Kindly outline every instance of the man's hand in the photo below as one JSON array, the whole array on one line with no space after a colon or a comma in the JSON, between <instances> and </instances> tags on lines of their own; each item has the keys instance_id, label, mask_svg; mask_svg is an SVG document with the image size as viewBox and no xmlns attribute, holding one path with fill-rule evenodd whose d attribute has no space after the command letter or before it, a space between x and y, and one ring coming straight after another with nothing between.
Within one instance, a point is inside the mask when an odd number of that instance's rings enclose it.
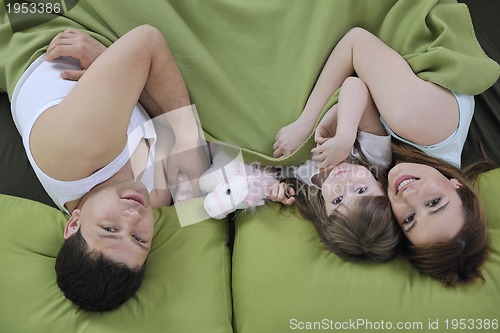
<instances>
[{"instance_id":1,"label":"man's hand","mask_svg":"<svg viewBox=\"0 0 500 333\"><path fill-rule=\"evenodd\" d=\"M74 81L79 80L86 70L106 49L106 47L86 33L70 28L56 35L52 40L46 52L46 60L50 61L60 57L71 57L79 60L80 64L81 70L66 70L61 72L61 77L65 79L74 80Z\"/></svg>"},{"instance_id":2,"label":"man's hand","mask_svg":"<svg viewBox=\"0 0 500 333\"><path fill-rule=\"evenodd\" d=\"M207 144L194 147L189 147L177 142L171 148L167 162L167 178L168 184L171 189L177 189L179 185L179 179L187 178L191 183L192 192L194 197L200 196L199 181L200 176L210 167L210 159Z\"/></svg>"}]
</instances>

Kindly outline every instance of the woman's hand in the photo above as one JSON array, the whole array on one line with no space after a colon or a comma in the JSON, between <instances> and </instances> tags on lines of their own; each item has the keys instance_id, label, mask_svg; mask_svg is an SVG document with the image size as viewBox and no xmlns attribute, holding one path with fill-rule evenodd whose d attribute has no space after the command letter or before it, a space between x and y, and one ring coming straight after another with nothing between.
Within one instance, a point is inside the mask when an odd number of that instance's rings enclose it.
<instances>
[{"instance_id":1,"label":"woman's hand","mask_svg":"<svg viewBox=\"0 0 500 333\"><path fill-rule=\"evenodd\" d=\"M289 185L285 183L277 181L267 189L267 198L272 201L281 203L288 206L293 204L296 199L292 196L296 194L295 193L294 189Z\"/></svg>"},{"instance_id":2,"label":"woman's hand","mask_svg":"<svg viewBox=\"0 0 500 333\"><path fill-rule=\"evenodd\" d=\"M79 80L86 70L106 49L106 47L86 33L70 28L56 35L50 43L46 52L46 60L50 61L60 57L71 57L79 60L80 64L81 70L66 70L61 72L61 77L65 79L74 80L74 81Z\"/></svg>"},{"instance_id":3,"label":"woman's hand","mask_svg":"<svg viewBox=\"0 0 500 333\"><path fill-rule=\"evenodd\" d=\"M289 156L293 152L303 143L311 133L314 125L314 121L309 120L305 120L302 118L298 118L297 120L290 124L284 127L279 130L276 136L276 140L273 146L274 151L273 156L277 158Z\"/></svg>"}]
</instances>

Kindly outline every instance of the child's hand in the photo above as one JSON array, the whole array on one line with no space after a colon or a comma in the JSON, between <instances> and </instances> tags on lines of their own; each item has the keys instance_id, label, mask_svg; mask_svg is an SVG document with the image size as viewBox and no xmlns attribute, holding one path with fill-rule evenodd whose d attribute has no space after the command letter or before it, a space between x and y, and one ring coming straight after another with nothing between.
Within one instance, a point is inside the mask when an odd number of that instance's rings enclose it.
<instances>
[{"instance_id":1,"label":"child's hand","mask_svg":"<svg viewBox=\"0 0 500 333\"><path fill-rule=\"evenodd\" d=\"M333 138L336 134L336 130L338 117L337 108L337 104L327 111L327 112L323 117L316 128L315 133L314 139L317 144L321 144L330 138Z\"/></svg>"},{"instance_id":2,"label":"child's hand","mask_svg":"<svg viewBox=\"0 0 500 333\"><path fill-rule=\"evenodd\" d=\"M65 79L78 81L85 71L106 49L106 47L86 33L70 28L56 35L50 43L46 52L46 60L50 61L60 57L71 57L79 60L80 64L81 70L68 70L61 72L61 76Z\"/></svg>"},{"instance_id":3,"label":"child's hand","mask_svg":"<svg viewBox=\"0 0 500 333\"><path fill-rule=\"evenodd\" d=\"M349 155L354 142L350 140L337 135L325 141L312 150L313 155L312 159L317 162L320 169L325 169L329 172L331 170L337 165L347 159Z\"/></svg>"},{"instance_id":4,"label":"child's hand","mask_svg":"<svg viewBox=\"0 0 500 333\"><path fill-rule=\"evenodd\" d=\"M295 151L307 138L311 133L314 125L314 121L305 120L299 117L297 120L290 124L284 127L279 130L276 136L276 140L273 146L274 154L273 152L273 157L279 158L280 157L285 157L289 155Z\"/></svg>"},{"instance_id":5,"label":"child's hand","mask_svg":"<svg viewBox=\"0 0 500 333\"><path fill-rule=\"evenodd\" d=\"M279 202L283 204L288 206L293 204L296 199L292 196L296 194L295 193L294 189L289 185L285 183L276 182L267 189L267 198L275 202Z\"/></svg>"}]
</instances>

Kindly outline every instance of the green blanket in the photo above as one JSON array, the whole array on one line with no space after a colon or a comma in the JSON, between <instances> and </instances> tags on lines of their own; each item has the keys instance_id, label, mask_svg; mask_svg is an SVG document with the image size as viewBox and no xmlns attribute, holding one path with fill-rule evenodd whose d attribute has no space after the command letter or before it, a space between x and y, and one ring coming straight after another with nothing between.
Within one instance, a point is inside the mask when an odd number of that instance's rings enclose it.
<instances>
[{"instance_id":1,"label":"green blanket","mask_svg":"<svg viewBox=\"0 0 500 333\"><path fill-rule=\"evenodd\" d=\"M148 0L147 4L134 0L109 0L63 1L66 12L60 15L24 14L13 15L13 7L3 6L14 1L0 0L0 7L10 8L10 17L2 10L0 23L0 88L11 96L17 81L29 63L40 54L56 33L70 27L91 31L102 43L109 44L134 27L146 23L156 26L163 32L171 47L185 77L192 99L196 104L207 138L214 141L221 141L245 148L246 157L270 164L298 164L306 159L313 144L311 137L295 154L281 160L270 158L275 135L280 128L296 119L301 112L322 66L335 44L351 27L360 26L369 30L402 54L420 77L460 93L478 94L490 87L499 77L499 66L485 55L476 40L467 7L452 0L323 0L281 0L265 1L223 0L210 1L202 0ZM335 94L328 105L335 102Z\"/></svg>"}]
</instances>

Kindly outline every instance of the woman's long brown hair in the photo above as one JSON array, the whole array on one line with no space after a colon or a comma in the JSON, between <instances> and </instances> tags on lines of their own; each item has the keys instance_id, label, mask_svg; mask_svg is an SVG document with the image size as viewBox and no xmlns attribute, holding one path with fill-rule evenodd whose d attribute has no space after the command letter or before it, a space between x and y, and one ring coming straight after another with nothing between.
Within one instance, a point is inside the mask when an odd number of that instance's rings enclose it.
<instances>
[{"instance_id":1,"label":"woman's long brown hair","mask_svg":"<svg viewBox=\"0 0 500 333\"><path fill-rule=\"evenodd\" d=\"M433 167L449 179L457 179L462 185L457 191L462 202L464 221L463 227L454 238L449 241L425 246L416 246L403 236L402 247L403 253L412 264L423 273L440 280L447 286L452 286L458 284L465 284L484 279L480 270L488 255L487 245L488 239L486 222L478 193L475 187L475 181L480 174L495 167L487 158L467 166L460 170L441 160L428 155L415 148L404 145L393 145L393 160L397 162L405 162L423 164Z\"/></svg>"}]
</instances>

